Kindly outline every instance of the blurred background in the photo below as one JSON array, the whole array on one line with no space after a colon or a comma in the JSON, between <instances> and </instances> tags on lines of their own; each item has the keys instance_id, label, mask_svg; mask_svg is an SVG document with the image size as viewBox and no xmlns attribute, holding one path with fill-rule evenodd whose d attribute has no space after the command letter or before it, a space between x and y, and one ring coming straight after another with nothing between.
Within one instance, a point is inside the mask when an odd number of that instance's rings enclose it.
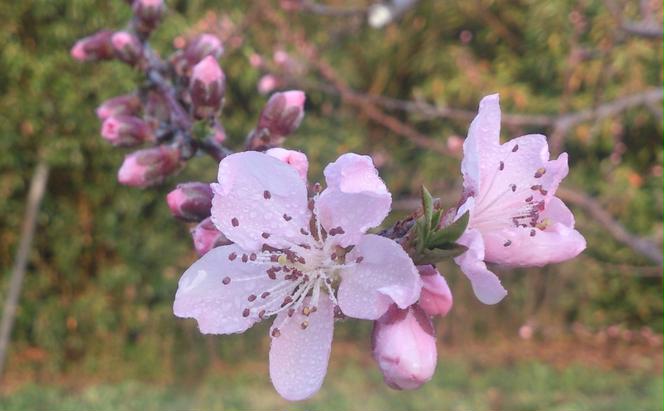
<instances>
[{"instance_id":1,"label":"blurred background","mask_svg":"<svg viewBox=\"0 0 664 411\"><path fill-rule=\"evenodd\" d=\"M177 182L215 179L217 165L207 156L192 160L183 172L156 189L139 190L119 185L115 176L124 154L101 139L94 110L103 100L132 90L141 75L121 63L79 64L68 55L73 42L102 28L122 28L132 12L124 1L60 0L0 1L0 300L5 301L26 208L26 199L35 165L41 161L51 167L0 387L0 410L60 409L65 410L295 409L446 410L662 410L662 2L658 0L555 0L394 1L379 9L372 0L268 1L168 0L169 14L154 36L153 44L165 57L194 33L211 32L223 39L226 51L220 62L227 76L226 104L221 117L231 146L241 146L271 91L301 87L307 93L306 120L284 145L309 154L311 180L321 180L323 166L345 151L371 154L395 199L395 219L412 211L423 183L447 206L455 205L461 193L460 148L481 96L499 91L503 110L503 139L530 133L547 134L554 155L564 151L570 154L570 173L559 193L575 212L578 228L587 238L588 250L572 261L539 269L496 269L510 294L500 305L484 306L474 298L468 282L454 264L438 266L452 286L456 305L449 316L437 322L439 364L434 380L417 392L396 392L386 387L370 356L370 322L344 322L337 326L330 369L321 392L306 404L287 404L272 390L267 371L267 324L258 325L242 336L201 336L194 321L174 318L171 307L179 276L196 258L187 226L171 218L164 198Z\"/></svg>"}]
</instances>

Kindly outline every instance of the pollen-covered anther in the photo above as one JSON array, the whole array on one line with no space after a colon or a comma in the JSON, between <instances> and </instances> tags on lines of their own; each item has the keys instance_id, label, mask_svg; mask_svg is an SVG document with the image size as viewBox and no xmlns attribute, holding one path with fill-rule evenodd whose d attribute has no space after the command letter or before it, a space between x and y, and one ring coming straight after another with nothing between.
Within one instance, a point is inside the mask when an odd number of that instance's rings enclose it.
<instances>
[{"instance_id":1,"label":"pollen-covered anther","mask_svg":"<svg viewBox=\"0 0 664 411\"><path fill-rule=\"evenodd\" d=\"M250 310L249 308L245 308L242 313L242 316L246 318L247 317L250 315Z\"/></svg>"},{"instance_id":2,"label":"pollen-covered anther","mask_svg":"<svg viewBox=\"0 0 664 411\"><path fill-rule=\"evenodd\" d=\"M338 226L340 227L335 227L330 229L328 233L330 235L328 236L333 236L338 235L345 234L345 232L342 227Z\"/></svg>"},{"instance_id":3,"label":"pollen-covered anther","mask_svg":"<svg viewBox=\"0 0 664 411\"><path fill-rule=\"evenodd\" d=\"M264 299L265 299L270 296L270 292L266 292L268 291L264 292L261 294L261 298Z\"/></svg>"},{"instance_id":4,"label":"pollen-covered anther","mask_svg":"<svg viewBox=\"0 0 664 411\"><path fill-rule=\"evenodd\" d=\"M309 324L307 320L303 321L300 325L303 330L307 328Z\"/></svg>"},{"instance_id":5,"label":"pollen-covered anther","mask_svg":"<svg viewBox=\"0 0 664 411\"><path fill-rule=\"evenodd\" d=\"M546 169L543 167L541 167L537 169L534 175L534 178L540 178L546 173Z\"/></svg>"},{"instance_id":6,"label":"pollen-covered anther","mask_svg":"<svg viewBox=\"0 0 664 411\"><path fill-rule=\"evenodd\" d=\"M274 328L271 333L272 337L276 338L280 336L281 334L280 330L278 328Z\"/></svg>"},{"instance_id":7,"label":"pollen-covered anther","mask_svg":"<svg viewBox=\"0 0 664 411\"><path fill-rule=\"evenodd\" d=\"M306 316L309 316L312 312L311 308L307 306L304 306L302 310L302 314Z\"/></svg>"},{"instance_id":8,"label":"pollen-covered anther","mask_svg":"<svg viewBox=\"0 0 664 411\"><path fill-rule=\"evenodd\" d=\"M228 257L229 261L233 261L237 258L237 254L234 252L233 252L228 255Z\"/></svg>"},{"instance_id":9,"label":"pollen-covered anther","mask_svg":"<svg viewBox=\"0 0 664 411\"><path fill-rule=\"evenodd\" d=\"M266 190L263 193L264 200L265 198L266 200L271 198L272 197L270 191Z\"/></svg>"},{"instance_id":10,"label":"pollen-covered anther","mask_svg":"<svg viewBox=\"0 0 664 411\"><path fill-rule=\"evenodd\" d=\"M257 298L257 296L253 294L252 294L248 296L247 300L250 302L252 302L256 300Z\"/></svg>"}]
</instances>

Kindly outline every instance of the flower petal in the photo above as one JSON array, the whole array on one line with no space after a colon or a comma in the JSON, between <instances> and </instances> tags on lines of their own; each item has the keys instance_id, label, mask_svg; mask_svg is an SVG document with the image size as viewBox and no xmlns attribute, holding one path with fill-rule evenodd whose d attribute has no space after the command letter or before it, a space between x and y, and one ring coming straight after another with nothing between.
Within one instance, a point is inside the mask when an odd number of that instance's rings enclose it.
<instances>
[{"instance_id":1,"label":"flower petal","mask_svg":"<svg viewBox=\"0 0 664 411\"><path fill-rule=\"evenodd\" d=\"M321 387L327 370L333 334L334 316L333 306L326 294L321 294L321 299L316 310L307 317L299 311L289 318L286 312L279 313L271 329L272 336L269 357L270 376L273 384L278 393L287 400L294 401L304 400L315 394ZM307 321L308 325L304 330L302 326L303 321ZM279 330L279 335L274 338L275 328Z\"/></svg>"},{"instance_id":2,"label":"flower petal","mask_svg":"<svg viewBox=\"0 0 664 411\"><path fill-rule=\"evenodd\" d=\"M257 295L275 285L275 281L269 279L264 270L270 266L256 263L242 263L240 257L230 262L229 257L230 253L242 254L243 250L234 244L215 248L211 250L192 265L180 278L173 308L175 316L196 319L201 332L208 334L220 334L241 333L260 320L254 312L245 318L242 311L248 306L247 297L252 294Z\"/></svg>"},{"instance_id":3,"label":"flower petal","mask_svg":"<svg viewBox=\"0 0 664 411\"><path fill-rule=\"evenodd\" d=\"M214 193L212 204L212 219L216 226L231 240L247 250L257 250L264 242L276 247L283 247L293 242L300 242L302 236L300 228L308 228L310 213L307 207L307 191L304 183L294 168L273 157L257 152L250 151L230 155L221 161L219 167L219 183L212 185Z\"/></svg>"},{"instance_id":4,"label":"flower petal","mask_svg":"<svg viewBox=\"0 0 664 411\"><path fill-rule=\"evenodd\" d=\"M463 145L464 156L462 162L461 167L464 178L464 188L466 192L477 193L479 189L480 177L480 168L483 162L483 157L494 152L498 149L500 143L499 139L500 131L501 112L499 104L499 98L498 94L493 94L485 97L480 101L478 114L470 125L467 137Z\"/></svg>"},{"instance_id":5,"label":"flower petal","mask_svg":"<svg viewBox=\"0 0 664 411\"><path fill-rule=\"evenodd\" d=\"M342 228L343 234L338 234L335 238L342 247L355 244L367 230L380 224L389 212L391 204L391 195L380 177L370 157L351 153L340 156L335 162L328 165L324 171L328 187L322 192L316 203L316 211L322 225L328 232L338 227Z\"/></svg>"},{"instance_id":6,"label":"flower petal","mask_svg":"<svg viewBox=\"0 0 664 411\"><path fill-rule=\"evenodd\" d=\"M488 270L484 261L484 242L479 231L472 229L468 229L457 242L468 247L468 251L459 256L454 259L464 273L470 280L475 294L480 301L485 304L495 304L501 301L508 293L501 284L500 280L495 274Z\"/></svg>"},{"instance_id":7,"label":"flower petal","mask_svg":"<svg viewBox=\"0 0 664 411\"><path fill-rule=\"evenodd\" d=\"M421 281L417 270L409 256L395 241L377 235L369 234L363 236L357 245L346 257L347 263L357 262L354 266L342 270L341 274L342 280L338 290L337 296L340 308L345 315L356 318L374 320L384 314L393 302L400 308L405 308L417 301L421 288Z\"/></svg>"},{"instance_id":8,"label":"flower petal","mask_svg":"<svg viewBox=\"0 0 664 411\"><path fill-rule=\"evenodd\" d=\"M552 197L547 205L542 217L543 221L550 221L544 231L536 228L510 228L483 234L486 240L486 261L517 267L538 266L565 261L575 257L586 248L586 242L584 238L578 231L574 230L574 218L571 212L558 197ZM509 247L504 245L509 243Z\"/></svg>"},{"instance_id":9,"label":"flower petal","mask_svg":"<svg viewBox=\"0 0 664 411\"><path fill-rule=\"evenodd\" d=\"M293 150L289 150L277 147L266 150L265 154L272 156L289 165L295 169L306 184L307 179L308 165L308 159L304 153Z\"/></svg>"},{"instance_id":10,"label":"flower petal","mask_svg":"<svg viewBox=\"0 0 664 411\"><path fill-rule=\"evenodd\" d=\"M446 316L453 306L453 296L445 278L438 272L436 268L430 265L417 266L422 282L422 289L418 303L423 310L430 316L441 315Z\"/></svg>"}]
</instances>

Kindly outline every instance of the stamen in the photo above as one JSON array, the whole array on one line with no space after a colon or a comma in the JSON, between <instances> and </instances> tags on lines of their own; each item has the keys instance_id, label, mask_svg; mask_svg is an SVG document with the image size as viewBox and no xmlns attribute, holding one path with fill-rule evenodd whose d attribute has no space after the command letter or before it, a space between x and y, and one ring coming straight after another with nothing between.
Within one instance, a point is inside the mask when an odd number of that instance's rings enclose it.
<instances>
[{"instance_id":1,"label":"stamen","mask_svg":"<svg viewBox=\"0 0 664 411\"><path fill-rule=\"evenodd\" d=\"M268 239L270 236L270 234L266 232L264 232L260 235L265 239Z\"/></svg>"},{"instance_id":2,"label":"stamen","mask_svg":"<svg viewBox=\"0 0 664 411\"><path fill-rule=\"evenodd\" d=\"M505 246L503 247L507 247L511 245L512 243L512 241L511 240L507 240L503 245Z\"/></svg>"},{"instance_id":3,"label":"stamen","mask_svg":"<svg viewBox=\"0 0 664 411\"><path fill-rule=\"evenodd\" d=\"M228 285L231 281L231 278L227 276L223 278L222 282L224 285Z\"/></svg>"},{"instance_id":4,"label":"stamen","mask_svg":"<svg viewBox=\"0 0 664 411\"><path fill-rule=\"evenodd\" d=\"M500 161L499 165L499 169L500 171L504 170L504 162L502 161Z\"/></svg>"},{"instance_id":5,"label":"stamen","mask_svg":"<svg viewBox=\"0 0 664 411\"><path fill-rule=\"evenodd\" d=\"M288 222L289 221L293 218L292 217L286 214L283 214L283 219Z\"/></svg>"},{"instance_id":6,"label":"stamen","mask_svg":"<svg viewBox=\"0 0 664 411\"><path fill-rule=\"evenodd\" d=\"M278 328L274 328L271 333L272 337L276 338L280 336L281 334L280 330Z\"/></svg>"},{"instance_id":7,"label":"stamen","mask_svg":"<svg viewBox=\"0 0 664 411\"><path fill-rule=\"evenodd\" d=\"M231 223L233 227L238 227L239 225L239 220L235 217L231 219Z\"/></svg>"},{"instance_id":8,"label":"stamen","mask_svg":"<svg viewBox=\"0 0 664 411\"><path fill-rule=\"evenodd\" d=\"M243 317L247 318L250 314L250 310L249 308L245 308L242 313Z\"/></svg>"},{"instance_id":9,"label":"stamen","mask_svg":"<svg viewBox=\"0 0 664 411\"><path fill-rule=\"evenodd\" d=\"M546 173L546 169L544 167L540 167L542 168L537 169L534 175L534 178L540 178Z\"/></svg>"},{"instance_id":10,"label":"stamen","mask_svg":"<svg viewBox=\"0 0 664 411\"><path fill-rule=\"evenodd\" d=\"M301 325L301 329L303 330L307 328L309 324L307 320L305 320L299 325Z\"/></svg>"},{"instance_id":11,"label":"stamen","mask_svg":"<svg viewBox=\"0 0 664 411\"><path fill-rule=\"evenodd\" d=\"M271 198L271 193L267 190L266 189L263 193L264 200L265 198L266 200Z\"/></svg>"},{"instance_id":12,"label":"stamen","mask_svg":"<svg viewBox=\"0 0 664 411\"><path fill-rule=\"evenodd\" d=\"M252 294L248 296L247 300L250 302L251 302L255 301L257 297L255 296L257 295Z\"/></svg>"},{"instance_id":13,"label":"stamen","mask_svg":"<svg viewBox=\"0 0 664 411\"><path fill-rule=\"evenodd\" d=\"M517 144L512 148L512 152L517 152L519 148L519 145Z\"/></svg>"},{"instance_id":14,"label":"stamen","mask_svg":"<svg viewBox=\"0 0 664 411\"><path fill-rule=\"evenodd\" d=\"M233 252L228 255L228 259L231 261L233 261L237 258L237 254L234 252Z\"/></svg>"}]
</instances>

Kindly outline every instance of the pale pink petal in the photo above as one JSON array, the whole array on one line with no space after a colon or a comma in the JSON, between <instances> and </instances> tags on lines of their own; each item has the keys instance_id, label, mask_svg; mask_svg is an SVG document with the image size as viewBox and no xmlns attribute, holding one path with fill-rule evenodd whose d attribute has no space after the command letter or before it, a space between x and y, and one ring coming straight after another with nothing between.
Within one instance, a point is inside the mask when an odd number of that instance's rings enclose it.
<instances>
[{"instance_id":1,"label":"pale pink petal","mask_svg":"<svg viewBox=\"0 0 664 411\"><path fill-rule=\"evenodd\" d=\"M486 261L512 266L524 267L529 266L541 266L552 263L562 262L575 257L586 248L586 242L584 238L578 231L574 230L574 219L571 212L559 198L552 197L542 215L541 222L547 226L544 230L538 228L524 227L506 229L484 233L486 248Z\"/></svg>"},{"instance_id":2,"label":"pale pink petal","mask_svg":"<svg viewBox=\"0 0 664 411\"><path fill-rule=\"evenodd\" d=\"M472 287L475 294L480 301L485 304L495 304L501 301L508 293L501 284L500 280L495 274L488 270L484 261L484 243L481 234L476 230L472 229L468 229L457 242L468 247L468 251L459 256L454 259L461 269L471 282Z\"/></svg>"},{"instance_id":3,"label":"pale pink petal","mask_svg":"<svg viewBox=\"0 0 664 411\"><path fill-rule=\"evenodd\" d=\"M192 318L196 319L201 332L208 334L221 334L240 333L249 328L259 320L257 313L253 312L248 316L244 317L243 312L248 306L248 295L259 295L266 290L275 285L276 281L269 279L265 272L269 265L254 263L242 263L239 257L231 261L228 256L234 253L239 256L244 252L241 248L233 244L212 249L197 261L184 273L179 282L173 309L176 316L184 318Z\"/></svg>"},{"instance_id":4,"label":"pale pink petal","mask_svg":"<svg viewBox=\"0 0 664 411\"><path fill-rule=\"evenodd\" d=\"M308 164L308 160L305 154L298 151L293 150L289 150L282 148L278 147L269 149L265 152L266 154L276 158L289 165L295 169L303 180L303 181L307 181Z\"/></svg>"},{"instance_id":5,"label":"pale pink petal","mask_svg":"<svg viewBox=\"0 0 664 411\"><path fill-rule=\"evenodd\" d=\"M461 166L462 173L464 177L464 188L466 192L477 193L480 180L480 169L483 165L484 157L491 155L498 150L499 143L501 112L499 104L499 98L498 94L493 94L485 97L480 101L478 113L470 126L466 140L464 141L463 148L464 155Z\"/></svg>"},{"instance_id":6,"label":"pale pink petal","mask_svg":"<svg viewBox=\"0 0 664 411\"><path fill-rule=\"evenodd\" d=\"M351 267L343 269L340 274L342 278L337 295L340 308L345 315L356 318L374 320L384 314L393 302L400 308L405 308L417 301L421 288L421 281L417 270L409 256L395 241L377 235L369 234L362 236L360 241L346 257L347 264L356 264Z\"/></svg>"},{"instance_id":7,"label":"pale pink petal","mask_svg":"<svg viewBox=\"0 0 664 411\"><path fill-rule=\"evenodd\" d=\"M453 306L453 296L445 278L431 265L417 266L422 282L422 289L418 303L423 310L430 316L440 315L446 316Z\"/></svg>"},{"instance_id":8,"label":"pale pink petal","mask_svg":"<svg viewBox=\"0 0 664 411\"><path fill-rule=\"evenodd\" d=\"M391 195L380 177L370 157L350 153L343 155L333 163L329 164L324 171L327 187L321 194L316 204L316 211L322 225L329 232L334 229L339 232L334 239L343 247L355 244L367 230L380 224L389 212L391 204Z\"/></svg>"},{"instance_id":9,"label":"pale pink petal","mask_svg":"<svg viewBox=\"0 0 664 411\"><path fill-rule=\"evenodd\" d=\"M318 309L306 317L299 311L289 318L286 312L279 313L271 329L271 344L269 358L270 377L275 388L280 395L286 399L292 401L303 400L312 396L321 388L327 370L333 334L334 318L334 312L332 304L326 294L322 293L318 305ZM306 320L307 326L303 329L302 324ZM276 337L274 329L279 329Z\"/></svg>"},{"instance_id":10,"label":"pale pink petal","mask_svg":"<svg viewBox=\"0 0 664 411\"><path fill-rule=\"evenodd\" d=\"M309 227L310 212L307 207L307 191L303 181L294 169L276 158L259 152L248 151L231 155L221 161L219 167L219 183L212 185L214 196L212 202L212 219L216 226L232 241L249 250L255 250L265 243L278 247L284 247L293 242L300 243L302 238L301 229Z\"/></svg>"}]
</instances>

